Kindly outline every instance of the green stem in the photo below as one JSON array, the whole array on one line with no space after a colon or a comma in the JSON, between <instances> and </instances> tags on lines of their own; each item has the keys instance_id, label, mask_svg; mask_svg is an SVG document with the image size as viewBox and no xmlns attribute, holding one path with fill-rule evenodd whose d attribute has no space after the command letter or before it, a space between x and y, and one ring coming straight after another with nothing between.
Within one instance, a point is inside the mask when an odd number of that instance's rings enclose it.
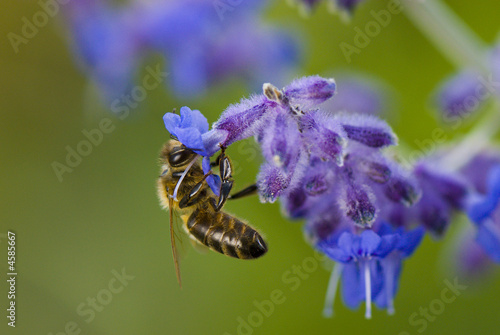
<instances>
[{"instance_id":1,"label":"green stem","mask_svg":"<svg viewBox=\"0 0 500 335\"><path fill-rule=\"evenodd\" d=\"M402 0L406 15L434 45L444 55L459 68L466 67L473 67L484 75L490 73L486 57L487 46L458 16L439 0Z\"/></svg>"},{"instance_id":2,"label":"green stem","mask_svg":"<svg viewBox=\"0 0 500 335\"><path fill-rule=\"evenodd\" d=\"M488 46L452 11L441 0L402 0L406 15L434 45L440 52L459 68L473 68L482 76L486 78L492 75L487 57ZM442 160L443 165L451 170L456 170L463 166L472 158L488 146L491 140L497 133L500 127L500 98L495 96L496 101L493 108L478 123L471 132L462 139Z\"/></svg>"}]
</instances>

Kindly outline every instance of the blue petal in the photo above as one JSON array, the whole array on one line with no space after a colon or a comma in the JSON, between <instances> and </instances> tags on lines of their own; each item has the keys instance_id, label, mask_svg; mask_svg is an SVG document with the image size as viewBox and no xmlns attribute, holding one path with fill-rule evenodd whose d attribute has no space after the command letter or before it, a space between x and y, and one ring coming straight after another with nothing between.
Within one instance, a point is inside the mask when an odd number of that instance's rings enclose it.
<instances>
[{"instance_id":1,"label":"blue petal","mask_svg":"<svg viewBox=\"0 0 500 335\"><path fill-rule=\"evenodd\" d=\"M208 176L206 180L209 186L215 195L219 196L220 193L220 189L221 181L219 176L213 174L209 176ZM202 161L202 168L204 173L206 174L210 172L211 170L210 161L210 157L204 157Z\"/></svg>"},{"instance_id":2,"label":"blue petal","mask_svg":"<svg viewBox=\"0 0 500 335\"><path fill-rule=\"evenodd\" d=\"M485 197L479 197L479 196L472 200L471 200L467 210L467 214L471 220L477 224L479 224L484 220L490 216L497 206L498 200L493 198Z\"/></svg>"},{"instance_id":3,"label":"blue petal","mask_svg":"<svg viewBox=\"0 0 500 335\"><path fill-rule=\"evenodd\" d=\"M500 165L497 165L491 169L488 176L488 187L489 195L488 195L491 200L495 200L497 201L497 203L500 198Z\"/></svg>"},{"instance_id":4,"label":"blue petal","mask_svg":"<svg viewBox=\"0 0 500 335\"><path fill-rule=\"evenodd\" d=\"M401 237L397 244L396 248L401 252L404 257L408 257L412 255L415 250L420 244L422 240L425 233L425 229L423 227L419 227L415 229L401 234Z\"/></svg>"},{"instance_id":5,"label":"blue petal","mask_svg":"<svg viewBox=\"0 0 500 335\"><path fill-rule=\"evenodd\" d=\"M224 141L227 136L227 132L223 130L215 129L209 131L202 134L202 141L206 152L209 157L213 156L219 149L220 151L220 144Z\"/></svg>"},{"instance_id":6,"label":"blue petal","mask_svg":"<svg viewBox=\"0 0 500 335\"><path fill-rule=\"evenodd\" d=\"M189 107L185 106L182 106L180 110L180 121L181 119L180 126L183 128L187 128L192 127L192 111Z\"/></svg>"},{"instance_id":7,"label":"blue petal","mask_svg":"<svg viewBox=\"0 0 500 335\"><path fill-rule=\"evenodd\" d=\"M399 240L400 236L396 234L392 234L390 235L385 235L381 237L380 243L376 250L373 252L373 256L375 256L381 258L385 258L388 254L394 250Z\"/></svg>"},{"instance_id":8,"label":"blue petal","mask_svg":"<svg viewBox=\"0 0 500 335\"><path fill-rule=\"evenodd\" d=\"M347 253L343 250L339 248L333 248L323 247L325 248L320 248L327 256L333 260L343 263L350 263L353 259L351 255Z\"/></svg>"},{"instance_id":9,"label":"blue petal","mask_svg":"<svg viewBox=\"0 0 500 335\"><path fill-rule=\"evenodd\" d=\"M342 275L342 296L344 303L347 307L352 309L356 309L364 299L364 282L362 274L360 270L359 263L355 263L347 264L343 266Z\"/></svg>"},{"instance_id":10,"label":"blue petal","mask_svg":"<svg viewBox=\"0 0 500 335\"><path fill-rule=\"evenodd\" d=\"M179 141L183 144L188 148L200 154L204 154L205 153L203 144L201 134L196 128L175 128L175 133Z\"/></svg>"},{"instance_id":11,"label":"blue petal","mask_svg":"<svg viewBox=\"0 0 500 335\"><path fill-rule=\"evenodd\" d=\"M185 106L180 108L181 120L181 126L184 128L193 127L199 130L200 133L203 134L207 132L209 127L208 122L205 116L198 110L192 110Z\"/></svg>"},{"instance_id":12,"label":"blue petal","mask_svg":"<svg viewBox=\"0 0 500 335\"><path fill-rule=\"evenodd\" d=\"M181 118L180 116L176 114L171 112L167 112L163 117L164 123L166 128L172 135L178 137L175 133L175 129L179 127L181 123Z\"/></svg>"},{"instance_id":13,"label":"blue petal","mask_svg":"<svg viewBox=\"0 0 500 335\"><path fill-rule=\"evenodd\" d=\"M351 254L352 252L354 243L356 239L358 239L356 236L351 233L347 232L343 232L340 236L338 240L338 247L343 250L345 254Z\"/></svg>"},{"instance_id":14,"label":"blue petal","mask_svg":"<svg viewBox=\"0 0 500 335\"><path fill-rule=\"evenodd\" d=\"M483 224L479 226L477 235L476 239L479 244L483 247L486 252L495 262L500 263L500 233L499 235L500 228L494 231L487 225Z\"/></svg>"},{"instance_id":15,"label":"blue petal","mask_svg":"<svg viewBox=\"0 0 500 335\"><path fill-rule=\"evenodd\" d=\"M377 249L381 243L381 237L371 230L365 230L360 236L360 243L359 248L361 249L357 252L364 256L369 256L373 254Z\"/></svg>"},{"instance_id":16,"label":"blue petal","mask_svg":"<svg viewBox=\"0 0 500 335\"><path fill-rule=\"evenodd\" d=\"M192 116L192 126L196 128L203 134L207 132L208 132L209 126L208 122L205 116L198 110L193 110L191 114Z\"/></svg>"}]
</instances>

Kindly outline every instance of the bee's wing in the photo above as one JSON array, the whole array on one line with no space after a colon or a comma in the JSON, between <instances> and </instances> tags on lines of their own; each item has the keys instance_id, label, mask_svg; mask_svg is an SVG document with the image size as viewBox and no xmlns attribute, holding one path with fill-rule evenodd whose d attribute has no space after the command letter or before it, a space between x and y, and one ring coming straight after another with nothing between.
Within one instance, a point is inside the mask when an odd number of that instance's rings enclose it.
<instances>
[{"instance_id":1,"label":"bee's wing","mask_svg":"<svg viewBox=\"0 0 500 335\"><path fill-rule=\"evenodd\" d=\"M173 199L169 197L169 209L170 231L171 241L172 251L173 257L176 274L179 285L182 288L181 276L180 271L179 260L178 251L176 245L176 237L174 229L174 222L173 203Z\"/></svg>"},{"instance_id":2,"label":"bee's wing","mask_svg":"<svg viewBox=\"0 0 500 335\"><path fill-rule=\"evenodd\" d=\"M206 254L210 249L206 246L193 238L190 238L190 240L191 244L196 251L202 254Z\"/></svg>"}]
</instances>

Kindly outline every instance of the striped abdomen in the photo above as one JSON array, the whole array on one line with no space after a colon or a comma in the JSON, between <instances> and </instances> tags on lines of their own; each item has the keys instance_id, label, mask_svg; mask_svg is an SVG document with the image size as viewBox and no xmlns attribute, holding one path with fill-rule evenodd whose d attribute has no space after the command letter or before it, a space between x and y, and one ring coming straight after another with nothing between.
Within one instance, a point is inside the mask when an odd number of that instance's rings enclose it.
<instances>
[{"instance_id":1,"label":"striped abdomen","mask_svg":"<svg viewBox=\"0 0 500 335\"><path fill-rule=\"evenodd\" d=\"M189 217L187 224L187 229L190 234L203 244L216 251L232 257L243 259L252 259L260 257L267 252L267 247L264 241L258 232L248 225L237 219L223 212L218 212L196 209Z\"/></svg>"}]
</instances>

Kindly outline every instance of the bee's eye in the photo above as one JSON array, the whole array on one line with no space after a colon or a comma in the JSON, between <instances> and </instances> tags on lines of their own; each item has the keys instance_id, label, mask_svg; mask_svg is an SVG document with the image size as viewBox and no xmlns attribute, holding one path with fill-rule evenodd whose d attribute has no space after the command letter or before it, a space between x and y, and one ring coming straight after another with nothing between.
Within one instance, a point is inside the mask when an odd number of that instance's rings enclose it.
<instances>
[{"instance_id":1,"label":"bee's eye","mask_svg":"<svg viewBox=\"0 0 500 335\"><path fill-rule=\"evenodd\" d=\"M169 162L170 166L174 167L178 167L188 163L193 157L195 154L194 152L188 149L184 148L180 148L170 153L169 158Z\"/></svg>"}]
</instances>

